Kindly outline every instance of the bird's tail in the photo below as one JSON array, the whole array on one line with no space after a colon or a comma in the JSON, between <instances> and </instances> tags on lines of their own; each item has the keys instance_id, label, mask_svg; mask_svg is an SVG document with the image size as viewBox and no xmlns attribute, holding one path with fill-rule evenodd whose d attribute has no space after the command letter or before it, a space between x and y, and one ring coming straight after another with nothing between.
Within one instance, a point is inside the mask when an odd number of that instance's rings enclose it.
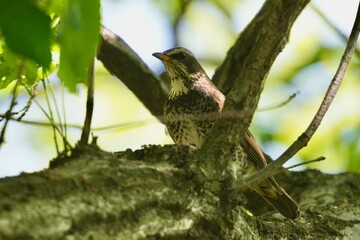
<instances>
[{"instance_id":1,"label":"bird's tail","mask_svg":"<svg viewBox=\"0 0 360 240\"><path fill-rule=\"evenodd\" d=\"M284 189L277 185L276 181L272 179L270 180L271 184L273 186L272 188L268 188L264 192L264 187L260 190L259 188L253 189L257 192L272 206L285 217L287 218L294 219L299 218L300 214L299 208L296 202L288 195Z\"/></svg>"}]
</instances>

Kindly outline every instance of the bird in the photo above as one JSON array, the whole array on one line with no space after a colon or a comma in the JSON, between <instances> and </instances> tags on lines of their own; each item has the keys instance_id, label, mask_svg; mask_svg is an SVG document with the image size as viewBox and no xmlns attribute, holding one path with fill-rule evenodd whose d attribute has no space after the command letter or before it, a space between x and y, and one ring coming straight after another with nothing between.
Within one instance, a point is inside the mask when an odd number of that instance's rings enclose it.
<instances>
[{"instance_id":1,"label":"bird","mask_svg":"<svg viewBox=\"0 0 360 240\"><path fill-rule=\"evenodd\" d=\"M191 51L182 47L177 47L161 52L156 52L152 55L162 61L170 82L170 86L168 95L164 105L164 118L166 127L170 136L176 144L192 146L197 149L200 148L211 131L222 111L225 100L225 96L210 79L205 71ZM298 205L290 196L276 181L272 175L266 179L250 187L261 196L274 208L285 217L291 219L295 219L299 217L300 213ZM246 154L245 158L247 169L252 172L262 169L268 164L262 151L250 131L247 131L240 140L240 144Z\"/></svg>"}]
</instances>

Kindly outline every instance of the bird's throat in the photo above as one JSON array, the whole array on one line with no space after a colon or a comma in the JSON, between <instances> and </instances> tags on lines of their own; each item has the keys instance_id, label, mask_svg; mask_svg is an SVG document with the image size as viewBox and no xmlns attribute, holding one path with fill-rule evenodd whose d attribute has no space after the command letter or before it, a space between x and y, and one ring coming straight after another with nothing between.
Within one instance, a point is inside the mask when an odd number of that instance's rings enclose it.
<instances>
[{"instance_id":1,"label":"bird's throat","mask_svg":"<svg viewBox=\"0 0 360 240\"><path fill-rule=\"evenodd\" d=\"M183 94L187 94L189 90L185 85L183 81L179 79L172 79L171 82L169 94L168 98L173 99Z\"/></svg>"}]
</instances>

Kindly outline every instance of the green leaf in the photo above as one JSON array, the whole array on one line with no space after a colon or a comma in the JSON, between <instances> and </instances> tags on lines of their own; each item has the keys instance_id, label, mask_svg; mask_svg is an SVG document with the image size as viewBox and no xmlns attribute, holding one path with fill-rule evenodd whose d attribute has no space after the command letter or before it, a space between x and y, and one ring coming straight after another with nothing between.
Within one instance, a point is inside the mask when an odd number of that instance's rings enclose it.
<instances>
[{"instance_id":1,"label":"green leaf","mask_svg":"<svg viewBox=\"0 0 360 240\"><path fill-rule=\"evenodd\" d=\"M26 61L22 59L22 57L16 54L9 49L0 41L0 90L5 88L13 81L17 79L20 71L19 64L23 64L21 69L22 81L25 85L29 86L33 85L38 78L38 67L34 61L28 60Z\"/></svg>"},{"instance_id":2,"label":"green leaf","mask_svg":"<svg viewBox=\"0 0 360 240\"><path fill-rule=\"evenodd\" d=\"M61 23L59 36L60 54L59 76L70 91L76 91L76 84L81 83L87 83L88 74L87 74L89 65L95 56L100 32L100 1L98 0L89 1L83 0L68 0L64 12L61 17Z\"/></svg>"},{"instance_id":3,"label":"green leaf","mask_svg":"<svg viewBox=\"0 0 360 240\"><path fill-rule=\"evenodd\" d=\"M21 55L29 58L45 68L49 68L51 61L50 38L50 17L45 14L30 2L26 0L0 0L0 29L7 45L11 50Z\"/></svg>"}]
</instances>

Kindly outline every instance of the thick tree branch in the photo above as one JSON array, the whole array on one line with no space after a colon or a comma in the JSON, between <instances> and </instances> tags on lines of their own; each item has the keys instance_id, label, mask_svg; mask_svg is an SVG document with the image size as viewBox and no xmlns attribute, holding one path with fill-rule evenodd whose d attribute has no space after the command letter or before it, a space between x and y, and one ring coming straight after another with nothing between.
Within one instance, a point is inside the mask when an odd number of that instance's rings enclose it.
<instances>
[{"instance_id":1,"label":"thick tree branch","mask_svg":"<svg viewBox=\"0 0 360 240\"><path fill-rule=\"evenodd\" d=\"M336 73L330 84L328 89L322 102L318 110L313 119L307 128L291 146L276 160L270 164L265 168L246 178L241 180L236 183L236 188L248 185L257 181L260 181L271 175L275 172L287 161L292 157L301 149L306 146L313 135L317 129L320 125L336 94L339 88L348 66L355 49L360 30L360 2L359 4L357 14L346 48L343 55Z\"/></svg>"},{"instance_id":2,"label":"thick tree branch","mask_svg":"<svg viewBox=\"0 0 360 240\"><path fill-rule=\"evenodd\" d=\"M243 31L234 45L229 51L225 60L215 73L213 80L226 96L230 90L239 92L240 96L245 95L241 92L247 92L247 88L248 82L255 81L254 85L264 80L277 56L281 52L288 40L291 28L297 18L306 5L308 4L309 0L271 0L265 2L262 8L254 18Z\"/></svg>"},{"instance_id":3,"label":"thick tree branch","mask_svg":"<svg viewBox=\"0 0 360 240\"><path fill-rule=\"evenodd\" d=\"M285 239L353 239L360 223L360 186L357 182L359 174L328 175L315 171L308 171L290 174L281 184L291 184L291 195L296 195L303 210L301 219L294 221L286 220L271 210L264 208L266 204L257 196L249 196L248 210L254 206L260 217L249 216L243 207L238 206L228 213L231 222L224 221L220 216L224 210L219 204L219 199L200 182L196 174L197 169L188 169L182 162L185 156L180 156L178 146L158 147L154 146L133 152L129 151L118 153L117 158L112 154L104 152L90 146L75 150L73 157L57 167L37 173L20 175L16 177L0 179L0 239L12 240L25 239L160 239L276 239L280 236Z\"/></svg>"},{"instance_id":4,"label":"thick tree branch","mask_svg":"<svg viewBox=\"0 0 360 240\"><path fill-rule=\"evenodd\" d=\"M139 99L149 110L154 116L161 116L163 112L163 107L167 94L164 86L160 79L154 74L138 56L121 38L102 26L101 36L102 40L97 57L102 62L109 72L113 74L121 80Z\"/></svg>"},{"instance_id":5,"label":"thick tree branch","mask_svg":"<svg viewBox=\"0 0 360 240\"><path fill-rule=\"evenodd\" d=\"M278 55L282 50L287 42L292 26L296 19L310 0L269 0L264 3L262 8L251 22L241 34L235 45L231 48L225 60L215 73L213 80L227 94L224 109L220 119L211 134L208 140L202 148L202 152L206 154L207 167L215 167L221 173L227 166L229 160L237 156L225 156L224 153L233 152L232 154L236 154L236 146L249 126L254 112L255 112L264 83L272 65ZM218 150L217 157L211 158L214 150L220 146L224 146ZM208 163L209 159L213 159L214 163Z\"/></svg>"}]
</instances>

